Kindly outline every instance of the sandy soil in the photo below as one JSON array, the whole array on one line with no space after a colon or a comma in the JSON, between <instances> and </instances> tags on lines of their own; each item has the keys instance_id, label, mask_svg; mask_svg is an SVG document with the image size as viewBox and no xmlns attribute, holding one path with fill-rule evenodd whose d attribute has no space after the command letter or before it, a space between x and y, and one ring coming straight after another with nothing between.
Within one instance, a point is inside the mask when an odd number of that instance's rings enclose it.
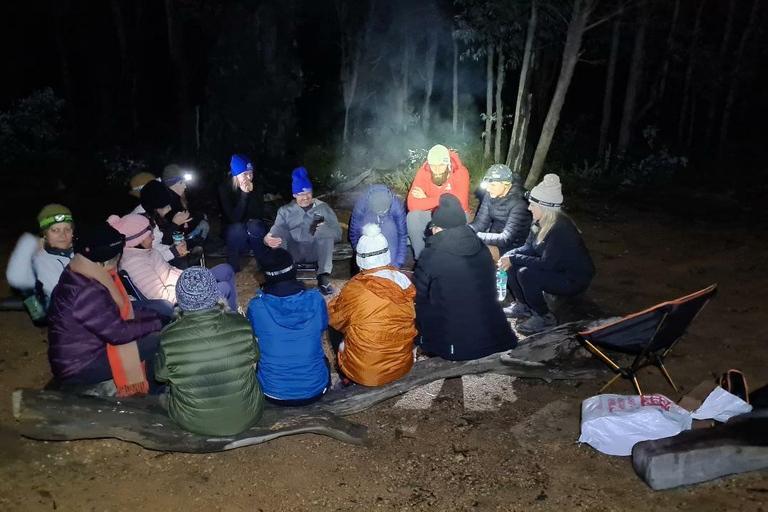
<instances>
[{"instance_id":1,"label":"sandy soil","mask_svg":"<svg viewBox=\"0 0 768 512\"><path fill-rule=\"evenodd\" d=\"M650 490L634 475L628 458L608 457L578 443L580 402L598 391L601 382L547 384L537 381L515 381L517 400L492 413L464 411L460 379L447 381L433 407L422 412L393 408L393 400L349 419L369 426L374 442L370 448L350 446L323 437L307 435L284 438L266 444L213 455L194 455L153 452L116 440L47 443L23 439L16 433L9 398L13 388L40 388L49 380L45 331L32 326L24 313L0 313L0 436L0 510L309 510L422 510L575 510L768 510L768 474L764 472L732 477L690 488L657 493ZM599 303L623 314L718 283L720 294L698 319L691 332L667 362L683 393L727 368L742 368L754 389L767 383L765 333L768 328L768 271L763 264L768 256L768 241L763 230L725 215L710 220L690 221L663 208L591 205L573 212L600 271L590 291ZM647 392L661 392L678 399L655 369L647 369L640 378ZM245 270L238 279L243 304L254 291L256 276ZM3 269L12 240L0 240ZM631 385L621 381L612 391L631 395Z\"/></svg>"}]
</instances>

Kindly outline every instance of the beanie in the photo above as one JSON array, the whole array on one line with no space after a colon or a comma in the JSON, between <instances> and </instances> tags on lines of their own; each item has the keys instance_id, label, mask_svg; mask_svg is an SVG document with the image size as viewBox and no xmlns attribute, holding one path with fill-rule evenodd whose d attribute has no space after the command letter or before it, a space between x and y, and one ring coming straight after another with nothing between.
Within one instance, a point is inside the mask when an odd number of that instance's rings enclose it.
<instances>
[{"instance_id":1,"label":"beanie","mask_svg":"<svg viewBox=\"0 0 768 512\"><path fill-rule=\"evenodd\" d=\"M71 211L65 206L58 204L48 204L38 213L37 220L40 228L40 232L43 236L47 232L48 228L57 223L64 222L73 223L73 219Z\"/></svg>"},{"instance_id":2,"label":"beanie","mask_svg":"<svg viewBox=\"0 0 768 512\"><path fill-rule=\"evenodd\" d=\"M430 165L450 164L450 160L449 151L445 146L439 144L432 147L429 151L427 157L427 163Z\"/></svg>"},{"instance_id":3,"label":"beanie","mask_svg":"<svg viewBox=\"0 0 768 512\"><path fill-rule=\"evenodd\" d=\"M380 227L375 224L367 224L363 226L363 233L358 242L356 249L357 254L356 261L359 268L366 270L385 266L391 264L391 254L388 247L388 241L382 233Z\"/></svg>"},{"instance_id":4,"label":"beanie","mask_svg":"<svg viewBox=\"0 0 768 512\"><path fill-rule=\"evenodd\" d=\"M148 182L153 181L157 179L153 174L146 172L142 172L135 175L131 178L129 182L130 190L129 194L135 197L140 197L140 193L142 189Z\"/></svg>"},{"instance_id":5,"label":"beanie","mask_svg":"<svg viewBox=\"0 0 768 512\"><path fill-rule=\"evenodd\" d=\"M80 254L94 262L106 262L121 254L125 245L125 241L124 236L106 222L102 222L91 226L79 227L75 235L73 247L76 254Z\"/></svg>"},{"instance_id":6,"label":"beanie","mask_svg":"<svg viewBox=\"0 0 768 512\"><path fill-rule=\"evenodd\" d=\"M292 192L294 195L312 191L312 186L310 181L308 177L308 173L305 167L298 167L292 171Z\"/></svg>"},{"instance_id":7,"label":"beanie","mask_svg":"<svg viewBox=\"0 0 768 512\"><path fill-rule=\"evenodd\" d=\"M170 205L171 198L167 189L161 182L155 180L147 183L141 190L140 196L141 204L145 211L151 213L156 209L160 209Z\"/></svg>"},{"instance_id":8,"label":"beanie","mask_svg":"<svg viewBox=\"0 0 768 512\"><path fill-rule=\"evenodd\" d=\"M546 174L543 179L542 182L535 186L527 195L530 202L537 204L541 207L559 211L563 201L562 189L559 176L555 174Z\"/></svg>"},{"instance_id":9,"label":"beanie","mask_svg":"<svg viewBox=\"0 0 768 512\"><path fill-rule=\"evenodd\" d=\"M432 214L432 225L445 229L466 225L467 221L466 215L458 198L450 193L447 193L440 196L439 205Z\"/></svg>"},{"instance_id":10,"label":"beanie","mask_svg":"<svg viewBox=\"0 0 768 512\"><path fill-rule=\"evenodd\" d=\"M297 274L297 270L292 257L289 252L281 248L266 251L262 257L258 259L258 265L265 277L265 285L269 285L284 281L294 280Z\"/></svg>"},{"instance_id":11,"label":"beanie","mask_svg":"<svg viewBox=\"0 0 768 512\"><path fill-rule=\"evenodd\" d=\"M245 172L253 172L253 166L249 158L243 155L234 154L231 158L230 166L231 174L234 177Z\"/></svg>"},{"instance_id":12,"label":"beanie","mask_svg":"<svg viewBox=\"0 0 768 512\"><path fill-rule=\"evenodd\" d=\"M390 209L392 200L392 195L388 188L381 186L374 186L374 187L369 196L369 207L372 212L378 215L383 215Z\"/></svg>"},{"instance_id":13,"label":"beanie","mask_svg":"<svg viewBox=\"0 0 768 512\"><path fill-rule=\"evenodd\" d=\"M135 247L151 235L152 231L148 218L142 215L134 214L128 214L121 218L116 215L112 215L107 219L107 223L125 236L126 247Z\"/></svg>"},{"instance_id":14,"label":"beanie","mask_svg":"<svg viewBox=\"0 0 768 512\"><path fill-rule=\"evenodd\" d=\"M522 178L518 173L514 173L507 165L501 164L495 164L490 166L485 175L481 183L501 182L512 183L517 185L522 182Z\"/></svg>"},{"instance_id":15,"label":"beanie","mask_svg":"<svg viewBox=\"0 0 768 512\"><path fill-rule=\"evenodd\" d=\"M214 276L207 268L201 267L189 267L181 273L176 284L176 297L178 305L182 311L197 311L212 308L218 304L220 298L217 283Z\"/></svg>"},{"instance_id":16,"label":"beanie","mask_svg":"<svg viewBox=\"0 0 768 512\"><path fill-rule=\"evenodd\" d=\"M162 176L163 183L167 186L171 186L185 179L185 172L179 165L175 164L170 164L165 167L163 171Z\"/></svg>"}]
</instances>

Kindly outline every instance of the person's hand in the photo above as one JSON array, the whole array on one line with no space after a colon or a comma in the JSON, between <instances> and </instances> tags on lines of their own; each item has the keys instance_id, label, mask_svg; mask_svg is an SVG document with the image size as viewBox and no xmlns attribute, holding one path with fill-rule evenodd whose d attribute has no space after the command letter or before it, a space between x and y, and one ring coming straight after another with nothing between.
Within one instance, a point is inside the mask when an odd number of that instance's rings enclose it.
<instances>
[{"instance_id":1,"label":"person's hand","mask_svg":"<svg viewBox=\"0 0 768 512\"><path fill-rule=\"evenodd\" d=\"M250 181L243 181L239 183L239 188L245 193L250 193L253 189L253 183Z\"/></svg>"},{"instance_id":2,"label":"person's hand","mask_svg":"<svg viewBox=\"0 0 768 512\"><path fill-rule=\"evenodd\" d=\"M273 249L279 248L282 243L282 239L281 238L272 236L269 232L264 238L264 244Z\"/></svg>"},{"instance_id":3,"label":"person's hand","mask_svg":"<svg viewBox=\"0 0 768 512\"><path fill-rule=\"evenodd\" d=\"M425 193L421 187L414 187L411 192L411 193L415 198L419 199L423 199L427 197Z\"/></svg>"},{"instance_id":4,"label":"person's hand","mask_svg":"<svg viewBox=\"0 0 768 512\"><path fill-rule=\"evenodd\" d=\"M186 241L182 241L182 242L175 246L178 253L180 257L184 257L188 255L189 253L187 246Z\"/></svg>"},{"instance_id":5,"label":"person's hand","mask_svg":"<svg viewBox=\"0 0 768 512\"><path fill-rule=\"evenodd\" d=\"M505 270L506 271L510 269L512 265L511 266L511 261L509 257L503 257L501 258L500 258L497 265L499 269Z\"/></svg>"},{"instance_id":6,"label":"person's hand","mask_svg":"<svg viewBox=\"0 0 768 512\"><path fill-rule=\"evenodd\" d=\"M181 226L190 221L191 217L188 211L181 211L173 215L172 222L178 226Z\"/></svg>"}]
</instances>

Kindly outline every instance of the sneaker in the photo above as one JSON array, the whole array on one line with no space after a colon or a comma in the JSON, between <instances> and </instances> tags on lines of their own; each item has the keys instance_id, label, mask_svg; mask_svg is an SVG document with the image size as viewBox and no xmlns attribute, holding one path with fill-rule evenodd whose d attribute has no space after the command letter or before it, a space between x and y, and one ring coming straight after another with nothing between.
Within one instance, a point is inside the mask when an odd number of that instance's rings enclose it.
<instances>
[{"instance_id":1,"label":"sneaker","mask_svg":"<svg viewBox=\"0 0 768 512\"><path fill-rule=\"evenodd\" d=\"M331 295L336 291L330 282L329 274L320 274L317 278L318 288L321 293L326 296Z\"/></svg>"},{"instance_id":2,"label":"sneaker","mask_svg":"<svg viewBox=\"0 0 768 512\"><path fill-rule=\"evenodd\" d=\"M515 327L516 331L526 336L538 333L553 328L557 326L557 320L551 312L542 316L535 314Z\"/></svg>"},{"instance_id":3,"label":"sneaker","mask_svg":"<svg viewBox=\"0 0 768 512\"><path fill-rule=\"evenodd\" d=\"M511 305L503 309L504 312L507 318L530 318L533 314L532 310L525 304L521 302L517 301Z\"/></svg>"}]
</instances>

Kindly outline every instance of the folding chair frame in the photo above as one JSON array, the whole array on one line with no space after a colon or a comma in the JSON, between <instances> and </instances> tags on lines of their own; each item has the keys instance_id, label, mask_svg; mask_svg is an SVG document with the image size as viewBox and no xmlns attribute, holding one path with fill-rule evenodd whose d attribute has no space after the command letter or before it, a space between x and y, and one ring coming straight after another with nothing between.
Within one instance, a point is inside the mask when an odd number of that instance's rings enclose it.
<instances>
[{"instance_id":1,"label":"folding chair frame","mask_svg":"<svg viewBox=\"0 0 768 512\"><path fill-rule=\"evenodd\" d=\"M704 289L672 301L666 302L640 312L622 318L599 328L577 334L577 338L583 345L611 368L617 374L600 389L599 393L602 393L619 379L623 377L631 380L639 395L643 395L636 373L642 368L652 365L657 366L676 393L678 389L664 363L664 359L687 333L687 327L691 325L706 306L711 298L704 303L691 320L683 333L668 347L660 354L651 352L650 348L653 344L659 332L665 324L671 309L675 305L700 294L704 294L716 291L717 285L715 284ZM594 344L585 338L585 334L607 327L661 308L667 308L657 326L653 335L639 354L634 359L631 365L626 367L621 367L604 352Z\"/></svg>"}]
</instances>

